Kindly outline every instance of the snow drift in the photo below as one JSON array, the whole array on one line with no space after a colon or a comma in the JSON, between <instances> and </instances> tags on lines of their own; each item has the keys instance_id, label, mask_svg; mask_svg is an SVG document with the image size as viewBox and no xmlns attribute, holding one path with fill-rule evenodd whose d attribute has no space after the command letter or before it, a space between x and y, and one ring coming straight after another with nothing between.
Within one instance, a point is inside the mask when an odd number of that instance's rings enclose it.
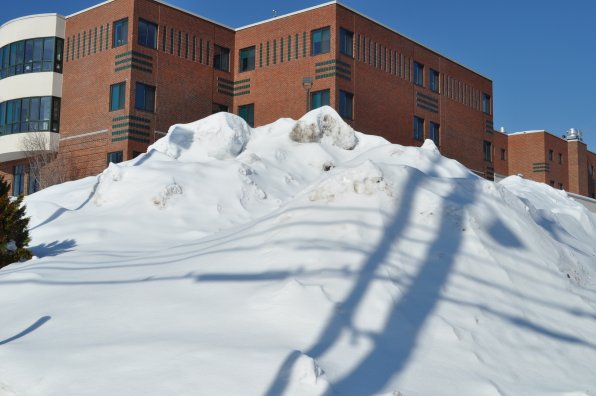
<instances>
[{"instance_id":1,"label":"snow drift","mask_svg":"<svg viewBox=\"0 0 596 396\"><path fill-rule=\"evenodd\" d=\"M144 395L576 395L595 395L596 333L596 222L594 215L550 187L514 177L497 184L479 178L455 161L442 157L431 141L418 148L390 144L382 138L357 133L327 106L311 112L299 120L284 119L253 130L236 116L220 113L188 125L177 125L138 159L110 166L100 175L50 188L27 198L36 259L0 270L0 395L86 395L109 394Z\"/></svg>"}]
</instances>

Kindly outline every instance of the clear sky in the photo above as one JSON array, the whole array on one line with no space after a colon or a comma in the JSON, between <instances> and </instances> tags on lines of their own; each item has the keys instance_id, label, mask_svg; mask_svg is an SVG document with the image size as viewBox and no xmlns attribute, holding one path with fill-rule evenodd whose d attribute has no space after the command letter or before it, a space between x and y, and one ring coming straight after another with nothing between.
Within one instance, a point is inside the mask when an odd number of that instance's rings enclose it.
<instances>
[{"instance_id":1,"label":"clear sky","mask_svg":"<svg viewBox=\"0 0 596 396\"><path fill-rule=\"evenodd\" d=\"M496 1L464 0L427 0L423 2L407 0L340 0L345 4L411 38L490 78L493 82L495 128L505 127L508 132L541 129L560 135L572 126L584 131L584 140L592 151L596 151L596 91L596 49L596 0L500 0ZM279 15L322 3L326 0L259 0L253 1L169 0L170 3L232 27L238 27L269 18L274 8ZM3 0L0 24L19 16L47 12L56 12L66 15L96 4L101 0L31 0L24 2Z\"/></svg>"}]
</instances>

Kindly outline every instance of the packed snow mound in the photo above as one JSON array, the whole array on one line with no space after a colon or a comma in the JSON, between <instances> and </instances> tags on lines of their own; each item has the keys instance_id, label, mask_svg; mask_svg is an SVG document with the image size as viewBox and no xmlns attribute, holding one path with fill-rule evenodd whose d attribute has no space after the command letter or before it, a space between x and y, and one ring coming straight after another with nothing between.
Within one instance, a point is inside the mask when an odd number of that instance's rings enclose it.
<instances>
[{"instance_id":1,"label":"packed snow mound","mask_svg":"<svg viewBox=\"0 0 596 396\"><path fill-rule=\"evenodd\" d=\"M154 150L161 152L175 159L182 161L193 161L199 158L209 157L222 160L236 157L243 150L250 138L251 128L241 117L227 112L220 112L189 124L178 124L170 127L167 135L150 146L149 151Z\"/></svg>"},{"instance_id":2,"label":"packed snow mound","mask_svg":"<svg viewBox=\"0 0 596 396\"><path fill-rule=\"evenodd\" d=\"M358 141L356 137L355 132L351 126L347 124L335 110L329 106L325 106L311 111L297 121L290 134L290 138L294 141L302 143L320 142L321 141L330 143L346 150L350 150L354 148Z\"/></svg>"},{"instance_id":3,"label":"packed snow mound","mask_svg":"<svg viewBox=\"0 0 596 396\"><path fill-rule=\"evenodd\" d=\"M454 160L443 157L431 140L418 147L405 147L352 130L328 108L314 110L298 121L286 118L253 130L235 116L221 114L170 130L170 134L137 159L109 166L101 175L49 188L26 198L35 259L0 269L0 318L10 318L0 324L0 395L19 395L286 395L444 395L448 396L505 395L593 395L596 388L596 234L595 217L560 191L515 177L497 184L479 177Z\"/></svg>"}]
</instances>

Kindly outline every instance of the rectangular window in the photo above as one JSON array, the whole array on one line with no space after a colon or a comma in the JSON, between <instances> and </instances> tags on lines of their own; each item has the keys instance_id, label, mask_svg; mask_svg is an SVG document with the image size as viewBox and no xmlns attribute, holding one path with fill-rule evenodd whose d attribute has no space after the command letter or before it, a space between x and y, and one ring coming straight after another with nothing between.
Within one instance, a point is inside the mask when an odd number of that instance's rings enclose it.
<instances>
[{"instance_id":1,"label":"rectangular window","mask_svg":"<svg viewBox=\"0 0 596 396\"><path fill-rule=\"evenodd\" d=\"M259 67L263 67L263 46L261 42L259 45Z\"/></svg>"},{"instance_id":2,"label":"rectangular window","mask_svg":"<svg viewBox=\"0 0 596 396\"><path fill-rule=\"evenodd\" d=\"M174 54L174 30L172 27L170 30L170 54Z\"/></svg>"},{"instance_id":3,"label":"rectangular window","mask_svg":"<svg viewBox=\"0 0 596 396\"><path fill-rule=\"evenodd\" d=\"M255 46L250 47L239 50L239 54L240 61L239 64L239 71L242 72L253 70L255 69ZM267 65L269 64L268 53L268 47L267 50Z\"/></svg>"},{"instance_id":4,"label":"rectangular window","mask_svg":"<svg viewBox=\"0 0 596 396\"><path fill-rule=\"evenodd\" d=\"M100 47L99 45L100 52L103 51L103 26L104 25L100 26L100 30L99 41Z\"/></svg>"},{"instance_id":5,"label":"rectangular window","mask_svg":"<svg viewBox=\"0 0 596 396\"><path fill-rule=\"evenodd\" d=\"M111 85L110 88L110 111L112 111L124 109L125 105L125 89L126 85L125 81L120 83Z\"/></svg>"},{"instance_id":6,"label":"rectangular window","mask_svg":"<svg viewBox=\"0 0 596 396\"><path fill-rule=\"evenodd\" d=\"M16 165L13 169L13 196L17 196L23 194L24 194L24 165Z\"/></svg>"},{"instance_id":7,"label":"rectangular window","mask_svg":"<svg viewBox=\"0 0 596 396\"><path fill-rule=\"evenodd\" d=\"M154 112L155 108L155 87L151 86L141 83L137 82L135 90L135 108L141 110L149 112Z\"/></svg>"},{"instance_id":8,"label":"rectangular window","mask_svg":"<svg viewBox=\"0 0 596 396\"><path fill-rule=\"evenodd\" d=\"M303 41L302 56L302 57L306 57L307 50L305 49L307 48L306 41L306 32L303 32L302 43Z\"/></svg>"},{"instance_id":9,"label":"rectangular window","mask_svg":"<svg viewBox=\"0 0 596 396\"><path fill-rule=\"evenodd\" d=\"M310 110L314 109L319 108L323 106L329 106L330 104L330 91L328 88L327 90L323 90L314 92L311 93L311 103Z\"/></svg>"},{"instance_id":10,"label":"rectangular window","mask_svg":"<svg viewBox=\"0 0 596 396\"><path fill-rule=\"evenodd\" d=\"M295 38L295 59L298 59L299 45L299 37L298 33L296 33Z\"/></svg>"},{"instance_id":11,"label":"rectangular window","mask_svg":"<svg viewBox=\"0 0 596 396\"><path fill-rule=\"evenodd\" d=\"M123 161L123 152L121 151L118 151L114 152L109 152L107 155L107 162L108 166L110 163L119 163Z\"/></svg>"},{"instance_id":12,"label":"rectangular window","mask_svg":"<svg viewBox=\"0 0 596 396\"><path fill-rule=\"evenodd\" d=\"M180 31L178 31L177 52L177 54L180 58L181 54L181 48L182 36L182 32ZM208 55L209 57L209 54Z\"/></svg>"},{"instance_id":13,"label":"rectangular window","mask_svg":"<svg viewBox=\"0 0 596 396\"><path fill-rule=\"evenodd\" d=\"M249 104L247 105L239 106L239 116L245 120L251 127L254 127L254 104Z\"/></svg>"},{"instance_id":14,"label":"rectangular window","mask_svg":"<svg viewBox=\"0 0 596 396\"><path fill-rule=\"evenodd\" d=\"M292 44L291 40L292 40L291 36L288 36L287 53L287 60L290 61L291 59L291 51L292 47L291 44Z\"/></svg>"},{"instance_id":15,"label":"rectangular window","mask_svg":"<svg viewBox=\"0 0 596 396\"><path fill-rule=\"evenodd\" d=\"M414 116L413 123L413 136L415 140L423 141L424 137L424 119L416 116Z\"/></svg>"},{"instance_id":16,"label":"rectangular window","mask_svg":"<svg viewBox=\"0 0 596 396\"><path fill-rule=\"evenodd\" d=\"M559 164L563 164L563 155L564 154L560 153L558 155L558 162Z\"/></svg>"},{"instance_id":17,"label":"rectangular window","mask_svg":"<svg viewBox=\"0 0 596 396\"><path fill-rule=\"evenodd\" d=\"M548 153L548 160L551 161L553 160L553 154L554 154L553 150L549 150Z\"/></svg>"},{"instance_id":18,"label":"rectangular window","mask_svg":"<svg viewBox=\"0 0 596 396\"><path fill-rule=\"evenodd\" d=\"M438 148L440 145L440 125L436 123L432 122L430 122L429 127L429 137L435 144Z\"/></svg>"},{"instance_id":19,"label":"rectangular window","mask_svg":"<svg viewBox=\"0 0 596 396\"><path fill-rule=\"evenodd\" d=\"M212 114L218 113L221 112L228 112L228 106L226 105L215 103L213 103L212 106Z\"/></svg>"},{"instance_id":20,"label":"rectangular window","mask_svg":"<svg viewBox=\"0 0 596 396\"><path fill-rule=\"evenodd\" d=\"M203 39L200 39L199 42L199 63L203 64Z\"/></svg>"},{"instance_id":21,"label":"rectangular window","mask_svg":"<svg viewBox=\"0 0 596 396\"><path fill-rule=\"evenodd\" d=\"M222 47L218 45L214 45L213 66L216 69L224 71L229 71L229 67L230 51L228 48ZM253 48L253 70L254 68L254 46Z\"/></svg>"},{"instance_id":22,"label":"rectangular window","mask_svg":"<svg viewBox=\"0 0 596 396\"><path fill-rule=\"evenodd\" d=\"M350 57L353 57L353 39L354 33L345 29L341 28L340 31L340 52Z\"/></svg>"},{"instance_id":23,"label":"rectangular window","mask_svg":"<svg viewBox=\"0 0 596 396\"><path fill-rule=\"evenodd\" d=\"M500 151L501 155L500 153L500 159L502 160L506 160L506 149L502 148Z\"/></svg>"},{"instance_id":24,"label":"rectangular window","mask_svg":"<svg viewBox=\"0 0 596 396\"><path fill-rule=\"evenodd\" d=\"M277 42L274 38L273 43L273 64L276 64L277 62Z\"/></svg>"},{"instance_id":25,"label":"rectangular window","mask_svg":"<svg viewBox=\"0 0 596 396\"><path fill-rule=\"evenodd\" d=\"M162 51L165 52L166 52L167 32L167 28L164 26L162 26Z\"/></svg>"},{"instance_id":26,"label":"rectangular window","mask_svg":"<svg viewBox=\"0 0 596 396\"><path fill-rule=\"evenodd\" d=\"M311 55L315 55L322 54L330 52L330 27L313 30L311 33Z\"/></svg>"},{"instance_id":27,"label":"rectangular window","mask_svg":"<svg viewBox=\"0 0 596 396\"><path fill-rule=\"evenodd\" d=\"M193 62L196 61L196 36L193 35L192 55L192 60Z\"/></svg>"},{"instance_id":28,"label":"rectangular window","mask_svg":"<svg viewBox=\"0 0 596 396\"><path fill-rule=\"evenodd\" d=\"M421 86L424 86L424 66L418 62L414 62L414 84Z\"/></svg>"},{"instance_id":29,"label":"rectangular window","mask_svg":"<svg viewBox=\"0 0 596 396\"><path fill-rule=\"evenodd\" d=\"M280 63L283 63L284 61L284 40L282 37L280 40Z\"/></svg>"},{"instance_id":30,"label":"rectangular window","mask_svg":"<svg viewBox=\"0 0 596 396\"><path fill-rule=\"evenodd\" d=\"M558 186L559 184L559 189L562 190L564 189L563 183L559 183Z\"/></svg>"},{"instance_id":31,"label":"rectangular window","mask_svg":"<svg viewBox=\"0 0 596 396\"><path fill-rule=\"evenodd\" d=\"M492 162L492 143L489 141L484 141L483 144L483 159L486 161Z\"/></svg>"},{"instance_id":32,"label":"rectangular window","mask_svg":"<svg viewBox=\"0 0 596 396\"><path fill-rule=\"evenodd\" d=\"M487 114L491 114L491 98L489 94L483 93L482 100L482 106L483 112Z\"/></svg>"},{"instance_id":33,"label":"rectangular window","mask_svg":"<svg viewBox=\"0 0 596 396\"><path fill-rule=\"evenodd\" d=\"M339 114L344 118L353 119L353 94L340 90L339 93Z\"/></svg>"},{"instance_id":34,"label":"rectangular window","mask_svg":"<svg viewBox=\"0 0 596 396\"><path fill-rule=\"evenodd\" d=\"M39 185L37 176L40 172L36 170L35 166L31 166L31 167L28 173L28 194L32 194L38 191L39 191Z\"/></svg>"},{"instance_id":35,"label":"rectangular window","mask_svg":"<svg viewBox=\"0 0 596 396\"><path fill-rule=\"evenodd\" d=\"M555 185L555 181L554 180L550 180L549 185L552 187L556 186Z\"/></svg>"},{"instance_id":36,"label":"rectangular window","mask_svg":"<svg viewBox=\"0 0 596 396\"><path fill-rule=\"evenodd\" d=\"M113 47L116 47L127 44L128 34L128 18L124 18L126 19L119 20L113 23Z\"/></svg>"},{"instance_id":37,"label":"rectangular window","mask_svg":"<svg viewBox=\"0 0 596 396\"><path fill-rule=\"evenodd\" d=\"M439 93L439 86L440 76L438 71L431 69L429 71L429 88L434 92Z\"/></svg>"},{"instance_id":38,"label":"rectangular window","mask_svg":"<svg viewBox=\"0 0 596 396\"><path fill-rule=\"evenodd\" d=\"M189 57L189 35L187 32L185 35L185 59L188 59Z\"/></svg>"},{"instance_id":39,"label":"rectangular window","mask_svg":"<svg viewBox=\"0 0 596 396\"><path fill-rule=\"evenodd\" d=\"M270 62L270 46L269 41L267 41L266 46L266 66L269 66Z\"/></svg>"},{"instance_id":40,"label":"rectangular window","mask_svg":"<svg viewBox=\"0 0 596 396\"><path fill-rule=\"evenodd\" d=\"M139 18L138 33L138 44L146 47L156 49L157 47L157 25L148 21Z\"/></svg>"}]
</instances>

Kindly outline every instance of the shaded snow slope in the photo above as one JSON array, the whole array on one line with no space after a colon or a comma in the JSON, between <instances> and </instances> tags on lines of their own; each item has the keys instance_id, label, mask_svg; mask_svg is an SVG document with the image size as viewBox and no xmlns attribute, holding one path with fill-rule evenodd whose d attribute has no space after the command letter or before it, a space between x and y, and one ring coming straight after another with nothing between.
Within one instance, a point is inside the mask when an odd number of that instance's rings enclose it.
<instances>
[{"instance_id":1,"label":"shaded snow slope","mask_svg":"<svg viewBox=\"0 0 596 396\"><path fill-rule=\"evenodd\" d=\"M596 333L596 220L593 214L550 187L513 177L497 184L476 177L458 162L442 157L430 140L420 148L393 145L381 138L354 132L332 109L322 107L297 121L286 119L253 130L232 114L218 114L191 124L171 127L169 134L136 160L111 165L100 175L50 188L27 198L36 259L0 269L0 317L5 318L0 326L0 395L240 395L595 395Z\"/></svg>"}]
</instances>

